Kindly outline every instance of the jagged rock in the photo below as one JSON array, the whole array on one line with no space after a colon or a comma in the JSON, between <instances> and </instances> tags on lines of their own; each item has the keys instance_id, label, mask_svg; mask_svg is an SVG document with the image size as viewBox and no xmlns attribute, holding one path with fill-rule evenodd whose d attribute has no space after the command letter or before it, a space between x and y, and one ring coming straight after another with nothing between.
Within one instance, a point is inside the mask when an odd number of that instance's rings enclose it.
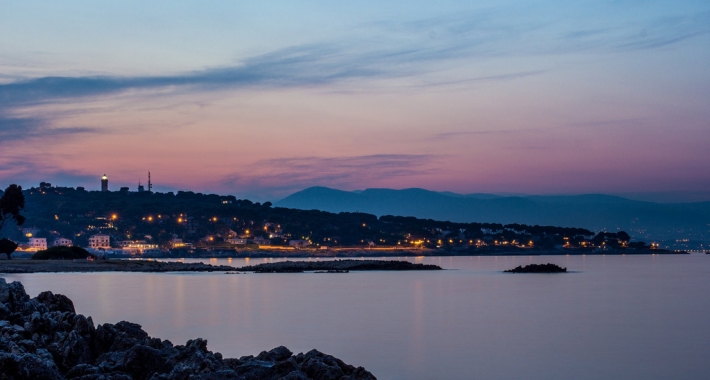
<instances>
[{"instance_id":1,"label":"jagged rock","mask_svg":"<svg viewBox=\"0 0 710 380\"><path fill-rule=\"evenodd\" d=\"M0 377L1 380L20 379L51 380L61 380L63 378L56 368L48 365L45 360L35 355L29 354L12 354L0 352Z\"/></svg>"},{"instance_id":2,"label":"jagged rock","mask_svg":"<svg viewBox=\"0 0 710 380\"><path fill-rule=\"evenodd\" d=\"M41 293L37 296L37 300L49 308L50 311L54 311L67 312L75 313L75 309L72 301L67 297L63 295L59 294L55 295L50 291L46 291Z\"/></svg>"},{"instance_id":3,"label":"jagged rock","mask_svg":"<svg viewBox=\"0 0 710 380\"><path fill-rule=\"evenodd\" d=\"M99 368L90 364L78 364L69 370L66 375L66 378L70 379L91 377L91 375L100 375L101 373Z\"/></svg>"},{"instance_id":4,"label":"jagged rock","mask_svg":"<svg viewBox=\"0 0 710 380\"><path fill-rule=\"evenodd\" d=\"M168 366L167 361L163 356L160 351L151 347L140 345L136 345L128 350L125 355L121 364L122 368L136 380L141 380L148 379L156 373L166 373L172 369Z\"/></svg>"},{"instance_id":5,"label":"jagged rock","mask_svg":"<svg viewBox=\"0 0 710 380\"><path fill-rule=\"evenodd\" d=\"M263 361L280 361L285 360L292 356L293 354L289 349L283 346L278 346L280 347L275 348L268 352L263 351L255 358Z\"/></svg>"},{"instance_id":6,"label":"jagged rock","mask_svg":"<svg viewBox=\"0 0 710 380\"><path fill-rule=\"evenodd\" d=\"M95 327L91 318L75 313L73 301L62 295L45 292L31 300L19 282L8 283L0 277L0 380L17 379L131 380L136 379L167 380L231 379L244 380L304 380L308 379L327 380L368 380L376 378L363 368L350 366L338 359L315 350L295 355L283 345L255 356L244 356L238 359L223 359L222 355L208 350L206 339L189 340L185 345L174 346L170 341L152 338L137 324L124 321L114 324L102 324Z\"/></svg>"}]
</instances>

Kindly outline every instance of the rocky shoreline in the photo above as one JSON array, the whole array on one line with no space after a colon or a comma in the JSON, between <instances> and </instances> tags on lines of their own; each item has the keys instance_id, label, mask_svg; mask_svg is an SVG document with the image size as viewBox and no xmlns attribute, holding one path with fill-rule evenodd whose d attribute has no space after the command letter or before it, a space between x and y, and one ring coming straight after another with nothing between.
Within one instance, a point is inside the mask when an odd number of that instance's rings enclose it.
<instances>
[{"instance_id":1,"label":"rocky shoreline","mask_svg":"<svg viewBox=\"0 0 710 380\"><path fill-rule=\"evenodd\" d=\"M168 262L149 260L98 260L94 261L82 260L16 260L10 260L0 261L0 273L46 273L69 272L200 272L233 271L235 267L224 265L212 265L201 263Z\"/></svg>"},{"instance_id":2,"label":"rocky shoreline","mask_svg":"<svg viewBox=\"0 0 710 380\"><path fill-rule=\"evenodd\" d=\"M224 379L247 380L258 379L307 380L372 380L376 378L364 368L351 366L334 357L315 350L295 355L283 346L252 356L230 359L223 358L221 354L207 350L207 341L203 339L190 340L184 345L174 345L169 341L151 337L137 324L123 321L115 324L101 324L95 327L91 318L76 313L72 302L68 297L46 291L31 299L20 282L6 283L5 278L0 278L0 379L27 379L50 380L70 379L93 380L121 380Z\"/></svg>"},{"instance_id":3,"label":"rocky shoreline","mask_svg":"<svg viewBox=\"0 0 710 380\"><path fill-rule=\"evenodd\" d=\"M15 260L0 261L0 273L48 273L71 272L145 272L149 273L170 272L223 272L232 273L236 271L262 273L294 273L308 271L335 271L342 272L351 270L355 271L418 270L439 270L443 269L435 265L416 264L405 261L385 260L343 260L311 261L289 261L274 263L268 263L238 268L226 265L214 265L199 263L170 262L150 260L99 260L95 261L81 260Z\"/></svg>"},{"instance_id":4,"label":"rocky shoreline","mask_svg":"<svg viewBox=\"0 0 710 380\"><path fill-rule=\"evenodd\" d=\"M347 271L389 271L434 270L442 270L442 268L436 265L406 262L408 261L382 260L330 260L326 261L288 261L272 263L264 263L252 266L247 266L234 269L240 271L260 273L298 273L308 271L315 271L335 273L347 273Z\"/></svg>"}]
</instances>

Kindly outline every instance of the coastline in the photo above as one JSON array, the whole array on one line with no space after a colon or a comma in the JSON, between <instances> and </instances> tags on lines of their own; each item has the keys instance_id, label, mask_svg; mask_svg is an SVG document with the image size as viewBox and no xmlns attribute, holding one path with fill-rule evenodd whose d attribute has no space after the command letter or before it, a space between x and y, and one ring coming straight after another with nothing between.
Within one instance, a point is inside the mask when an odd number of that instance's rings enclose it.
<instances>
[{"instance_id":1,"label":"coastline","mask_svg":"<svg viewBox=\"0 0 710 380\"><path fill-rule=\"evenodd\" d=\"M123 260L119 259L90 261L86 260L16 260L0 261L0 274L35 273L83 273L106 272L131 272L154 273L177 272L221 272L230 273L241 272L268 273L284 273L325 270L347 271L351 270L360 271L385 271L392 270L396 271L411 270L441 270L439 266L432 265L414 264L407 261L381 260L339 260L315 262L293 261L260 264L252 266L237 267L226 265L215 265L200 263L188 263L169 261L145 260Z\"/></svg>"},{"instance_id":2,"label":"coastline","mask_svg":"<svg viewBox=\"0 0 710 380\"><path fill-rule=\"evenodd\" d=\"M688 254L688 252L657 249L650 249L638 250L634 249L616 250L563 249L562 249L471 249L461 250L417 249L378 250L358 249L336 250L305 250L289 251L264 249L235 251L231 250L225 250L199 251L189 255L179 254L172 254L150 257L155 259L168 258L174 259L185 258L366 258L389 257L435 257L458 256L554 256L577 255L621 255Z\"/></svg>"},{"instance_id":3,"label":"coastline","mask_svg":"<svg viewBox=\"0 0 710 380\"><path fill-rule=\"evenodd\" d=\"M161 379L165 380L192 379L265 379L376 380L375 376L363 368L350 365L335 357L313 350L295 355L286 347L280 346L268 351L263 351L255 357L251 355L238 358L224 358L220 353L207 350L207 340L199 338L189 340L183 345L174 345L171 341L149 336L139 324L123 321L114 324L106 323L95 326L92 318L76 313L73 302L66 296L46 291L31 299L20 282L8 283L0 276L0 359L1 377L9 379L37 379L60 380L68 378L95 379Z\"/></svg>"},{"instance_id":4,"label":"coastline","mask_svg":"<svg viewBox=\"0 0 710 380\"><path fill-rule=\"evenodd\" d=\"M302 259L306 258L347 259L366 259L406 257L439 257L482 256L486 257L499 256L559 256L572 255L576 256L589 255L599 256L604 255L652 255L656 254L673 255L688 255L688 252L680 252L661 250L597 251L560 250L490 251L483 252L461 251L448 252L437 250L355 251L350 251L346 254L316 251L297 254L290 253L285 255L283 251L270 251L262 250L245 252L207 252L203 255L193 255L142 257L138 259L132 259L128 257L118 257L107 260L88 261L84 260L33 260L25 258L15 258L11 260L0 260L0 274L33 273L73 273L110 272L138 272L151 273L174 272L225 272L244 271L244 269L226 265L216 265L201 263L187 263L176 261L158 261L162 259L200 259L223 258L257 258ZM367 270L400 270L385 267ZM317 268L313 270L322 270Z\"/></svg>"},{"instance_id":5,"label":"coastline","mask_svg":"<svg viewBox=\"0 0 710 380\"><path fill-rule=\"evenodd\" d=\"M150 273L161 272L198 272L233 271L235 268L231 266L221 265L212 265L201 263L166 262L151 260L99 260L95 261L79 260L46 260L15 259L0 261L0 273L41 273L78 272L82 273L93 272L146 272Z\"/></svg>"}]
</instances>

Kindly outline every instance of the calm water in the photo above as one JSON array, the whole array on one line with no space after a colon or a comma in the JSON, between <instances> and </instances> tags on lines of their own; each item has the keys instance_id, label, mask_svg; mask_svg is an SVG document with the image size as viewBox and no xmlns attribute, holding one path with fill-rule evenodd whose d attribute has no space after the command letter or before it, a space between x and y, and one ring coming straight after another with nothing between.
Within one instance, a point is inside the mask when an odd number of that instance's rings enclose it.
<instances>
[{"instance_id":1,"label":"calm water","mask_svg":"<svg viewBox=\"0 0 710 380\"><path fill-rule=\"evenodd\" d=\"M70 296L79 312L93 317L96 324L124 320L140 323L149 334L181 344L196 336L209 339L208 348L233 358L284 345L296 353L316 348L355 365L362 365L381 379L706 379L710 369L710 255L676 256L449 257L409 259L457 270L426 272L369 272L342 274L147 274L137 273L5 275L8 280L21 280L32 297L47 289ZM557 263L575 272L566 274L502 274L501 270L532 263ZM241 266L245 261L221 259L208 262ZM249 265L272 259L250 259Z\"/></svg>"}]
</instances>

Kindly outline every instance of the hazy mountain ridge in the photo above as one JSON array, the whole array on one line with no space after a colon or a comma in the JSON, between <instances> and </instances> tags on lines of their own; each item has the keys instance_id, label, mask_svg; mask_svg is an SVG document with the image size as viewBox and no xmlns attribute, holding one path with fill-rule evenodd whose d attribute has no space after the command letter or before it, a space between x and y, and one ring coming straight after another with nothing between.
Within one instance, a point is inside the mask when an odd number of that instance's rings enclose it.
<instances>
[{"instance_id":1,"label":"hazy mountain ridge","mask_svg":"<svg viewBox=\"0 0 710 380\"><path fill-rule=\"evenodd\" d=\"M303 209L315 209L332 212L357 211L379 215L394 215L460 222L479 222L516 223L580 227L595 230L606 229L612 231L619 229L625 230L634 236L658 239L683 238L702 240L707 238L710 227L710 202L678 203L659 203L631 200L618 196L599 194L560 196L500 196L488 194L471 194L467 195L444 192L436 192L418 188L398 190L388 189L368 189L356 192L351 192L321 187L312 187L290 195L278 202L275 206Z\"/></svg>"}]
</instances>

